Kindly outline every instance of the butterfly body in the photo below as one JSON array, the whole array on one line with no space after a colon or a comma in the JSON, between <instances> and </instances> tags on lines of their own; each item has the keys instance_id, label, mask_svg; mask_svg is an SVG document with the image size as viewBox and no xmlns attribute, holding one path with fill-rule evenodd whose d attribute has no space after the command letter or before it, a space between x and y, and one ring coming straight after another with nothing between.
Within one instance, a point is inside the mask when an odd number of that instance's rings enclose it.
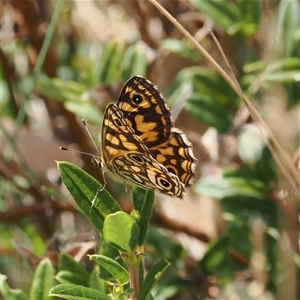
<instances>
[{"instance_id":1,"label":"butterfly body","mask_svg":"<svg viewBox=\"0 0 300 300\"><path fill-rule=\"evenodd\" d=\"M153 83L141 76L134 76L126 82L121 91L117 104L108 104L105 111L101 137L101 156L95 159L96 163L106 171L110 172L115 179L117 176L120 181L181 198L185 191L185 187L192 183L195 171L197 161L192 152L192 146L182 131L174 127L174 124L171 113L163 96Z\"/></svg>"}]
</instances>

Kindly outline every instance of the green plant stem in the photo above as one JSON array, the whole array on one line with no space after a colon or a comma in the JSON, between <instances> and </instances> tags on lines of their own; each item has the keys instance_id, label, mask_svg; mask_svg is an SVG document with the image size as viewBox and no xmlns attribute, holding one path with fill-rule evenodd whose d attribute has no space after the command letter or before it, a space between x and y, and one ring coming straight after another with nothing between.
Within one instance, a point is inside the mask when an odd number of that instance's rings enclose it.
<instances>
[{"instance_id":1,"label":"green plant stem","mask_svg":"<svg viewBox=\"0 0 300 300\"><path fill-rule=\"evenodd\" d=\"M134 290L134 292L132 296L132 300L134 300L138 299L139 293L139 264L135 266L130 266L128 263L128 269L130 277L130 288L133 288Z\"/></svg>"},{"instance_id":2,"label":"green plant stem","mask_svg":"<svg viewBox=\"0 0 300 300\"><path fill-rule=\"evenodd\" d=\"M64 0L59 0L57 3L48 29L42 46L34 69L33 71L34 77L36 80L38 76L41 72L42 67L49 47L53 36L60 13L64 3Z\"/></svg>"}]
</instances>

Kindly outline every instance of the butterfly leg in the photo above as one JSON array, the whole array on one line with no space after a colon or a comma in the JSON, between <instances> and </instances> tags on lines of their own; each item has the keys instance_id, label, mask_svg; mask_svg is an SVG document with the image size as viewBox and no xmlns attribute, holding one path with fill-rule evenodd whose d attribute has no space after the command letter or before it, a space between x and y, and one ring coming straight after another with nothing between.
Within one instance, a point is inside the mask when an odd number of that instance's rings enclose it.
<instances>
[{"instance_id":1,"label":"butterfly leg","mask_svg":"<svg viewBox=\"0 0 300 300\"><path fill-rule=\"evenodd\" d=\"M102 191L100 190L103 190L103 188L99 189L101 188L98 188L94 197L91 202L92 204L90 210L90 214L91 212L91 211L94 205L97 198L98 193Z\"/></svg>"},{"instance_id":2,"label":"butterfly leg","mask_svg":"<svg viewBox=\"0 0 300 300\"><path fill-rule=\"evenodd\" d=\"M102 188L99 188L98 191L100 191L100 192L104 190L106 188L107 184L105 175L105 171L102 167L101 172L102 170L103 184Z\"/></svg>"}]
</instances>

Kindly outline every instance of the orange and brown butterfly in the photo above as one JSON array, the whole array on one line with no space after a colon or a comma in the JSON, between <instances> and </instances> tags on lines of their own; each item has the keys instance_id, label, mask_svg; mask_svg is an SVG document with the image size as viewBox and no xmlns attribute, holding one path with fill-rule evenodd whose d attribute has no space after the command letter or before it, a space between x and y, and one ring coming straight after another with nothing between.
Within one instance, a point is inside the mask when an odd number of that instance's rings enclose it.
<instances>
[{"instance_id":1,"label":"orange and brown butterfly","mask_svg":"<svg viewBox=\"0 0 300 300\"><path fill-rule=\"evenodd\" d=\"M173 196L182 197L185 191L185 187L189 186L193 182L197 161L193 154L192 146L183 132L175 128L171 113L162 94L154 84L144 77L138 76L134 76L127 81L121 90L117 104L109 104L106 109L103 123L101 143L101 160L104 168L108 170L133 184Z\"/></svg>"},{"instance_id":2,"label":"orange and brown butterfly","mask_svg":"<svg viewBox=\"0 0 300 300\"><path fill-rule=\"evenodd\" d=\"M154 190L172 196L182 198L185 192L185 188L192 184L196 169L197 160L194 156L191 144L183 132L174 127L174 122L170 110L167 106L166 100L156 86L149 80L141 76L134 76L125 83L120 93L117 104L108 104L105 111L102 129L101 139L100 156L95 156L94 159L98 166L102 168L104 172L108 171L115 179L150 190Z\"/></svg>"}]
</instances>

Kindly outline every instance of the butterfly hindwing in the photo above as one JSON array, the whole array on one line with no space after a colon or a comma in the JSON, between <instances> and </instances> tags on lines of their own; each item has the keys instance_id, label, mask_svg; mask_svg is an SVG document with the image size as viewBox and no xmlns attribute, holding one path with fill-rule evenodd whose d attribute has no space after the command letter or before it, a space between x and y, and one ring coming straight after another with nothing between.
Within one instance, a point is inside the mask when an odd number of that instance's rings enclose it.
<instances>
[{"instance_id":1,"label":"butterfly hindwing","mask_svg":"<svg viewBox=\"0 0 300 300\"><path fill-rule=\"evenodd\" d=\"M168 141L158 147L153 148L149 149L151 154L156 161L166 167L168 171L176 175L180 180L186 187L190 186L194 180L194 176L196 169L196 163L197 161L193 154L192 147L191 143L187 139L183 132L178 129L174 127L172 129L170 137Z\"/></svg>"},{"instance_id":2,"label":"butterfly hindwing","mask_svg":"<svg viewBox=\"0 0 300 300\"><path fill-rule=\"evenodd\" d=\"M162 165L158 163L150 156L139 153L134 152L125 154L115 159L114 164L116 168L116 173L127 180L126 181L132 184L148 189L153 190L172 196L176 196L182 198L185 191L184 185L180 182L179 178L171 173Z\"/></svg>"}]
</instances>

